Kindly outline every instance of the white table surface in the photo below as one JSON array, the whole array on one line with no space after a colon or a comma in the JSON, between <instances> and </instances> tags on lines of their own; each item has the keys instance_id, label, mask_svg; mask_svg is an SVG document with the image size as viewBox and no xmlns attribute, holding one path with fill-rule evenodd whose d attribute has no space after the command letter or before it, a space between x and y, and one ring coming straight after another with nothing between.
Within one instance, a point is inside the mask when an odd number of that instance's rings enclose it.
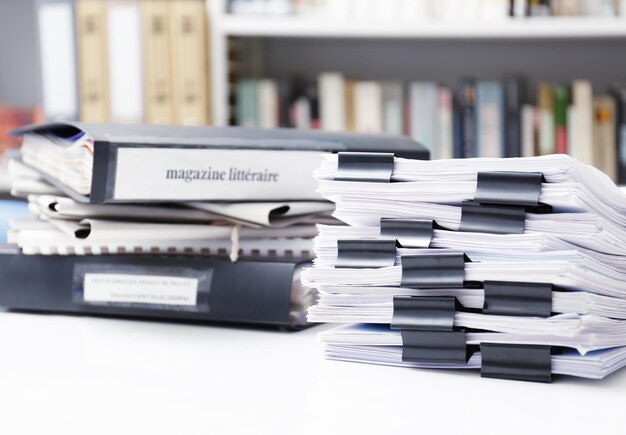
<instances>
[{"instance_id":1,"label":"white table surface","mask_svg":"<svg viewBox=\"0 0 626 435\"><path fill-rule=\"evenodd\" d=\"M93 434L262 434L397 433L496 434L626 434L626 369L600 382L560 377L551 385L480 378L477 372L417 370L325 361L316 334L328 326L320 326L297 332L50 315L40 315L0 312L0 430L2 434Z\"/></svg>"}]
</instances>

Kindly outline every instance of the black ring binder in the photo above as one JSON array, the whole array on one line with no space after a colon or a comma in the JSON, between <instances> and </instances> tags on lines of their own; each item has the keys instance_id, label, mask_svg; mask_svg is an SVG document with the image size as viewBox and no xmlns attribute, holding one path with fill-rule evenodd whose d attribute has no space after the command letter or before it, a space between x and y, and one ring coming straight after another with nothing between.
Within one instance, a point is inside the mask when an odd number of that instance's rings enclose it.
<instances>
[{"instance_id":1,"label":"black ring binder","mask_svg":"<svg viewBox=\"0 0 626 435\"><path fill-rule=\"evenodd\" d=\"M378 268L392 266L395 264L396 256L396 240L337 240L337 258L335 268Z\"/></svg>"},{"instance_id":2,"label":"black ring binder","mask_svg":"<svg viewBox=\"0 0 626 435\"><path fill-rule=\"evenodd\" d=\"M382 218L380 221L380 234L382 238L389 239L395 239L403 247L428 248L432 240L433 235L433 231L435 224L433 220L415 219L396 219Z\"/></svg>"},{"instance_id":3,"label":"black ring binder","mask_svg":"<svg viewBox=\"0 0 626 435\"><path fill-rule=\"evenodd\" d=\"M434 249L432 254L424 255L407 255L401 257L402 276L401 281L401 286L416 288L462 288L464 283L465 269L464 265L466 258L463 253L438 253Z\"/></svg>"},{"instance_id":4,"label":"black ring binder","mask_svg":"<svg viewBox=\"0 0 626 435\"><path fill-rule=\"evenodd\" d=\"M423 330L452 331L454 324L454 316L457 306L456 298L452 297L425 297L403 296L397 295L393 297L393 315L390 327L393 329L412 330Z\"/></svg>"},{"instance_id":5,"label":"black ring binder","mask_svg":"<svg viewBox=\"0 0 626 435\"><path fill-rule=\"evenodd\" d=\"M478 172L477 181L477 186L474 198L474 201L479 203L511 205L530 206L535 206L539 205L539 199L543 177L542 173L514 172Z\"/></svg>"},{"instance_id":6,"label":"black ring binder","mask_svg":"<svg viewBox=\"0 0 626 435\"><path fill-rule=\"evenodd\" d=\"M340 152L338 155L338 166L337 175L334 179L338 181L384 182L387 183L391 181L394 165L394 153L373 153L351 152Z\"/></svg>"},{"instance_id":7,"label":"black ring binder","mask_svg":"<svg viewBox=\"0 0 626 435\"><path fill-rule=\"evenodd\" d=\"M484 343L480 345L482 357L481 377L514 380L519 380L549 383L552 381L551 366L551 347L549 346Z\"/></svg>"},{"instance_id":8,"label":"black ring binder","mask_svg":"<svg viewBox=\"0 0 626 435\"><path fill-rule=\"evenodd\" d=\"M485 204L469 201L462 202L462 213L459 231L466 232L477 232L499 234L523 234L526 215L526 209L522 206L513 206Z\"/></svg>"},{"instance_id":9,"label":"black ring binder","mask_svg":"<svg viewBox=\"0 0 626 435\"><path fill-rule=\"evenodd\" d=\"M549 317L552 313L552 284L485 281L484 286L485 300L482 312L486 314L499 315Z\"/></svg>"}]
</instances>

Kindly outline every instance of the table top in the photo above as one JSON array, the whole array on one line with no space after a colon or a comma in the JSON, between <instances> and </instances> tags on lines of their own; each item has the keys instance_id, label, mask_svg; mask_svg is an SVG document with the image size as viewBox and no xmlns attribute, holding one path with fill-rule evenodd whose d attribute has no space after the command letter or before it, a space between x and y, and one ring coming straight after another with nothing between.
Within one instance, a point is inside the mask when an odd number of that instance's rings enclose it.
<instances>
[{"instance_id":1,"label":"table top","mask_svg":"<svg viewBox=\"0 0 626 435\"><path fill-rule=\"evenodd\" d=\"M0 426L4 433L62 433L236 434L424 433L503 434L574 433L626 434L626 369L598 382L559 376L552 385L479 378L478 372L404 369L324 360L317 333L330 326L317 326L300 332L208 325L165 323L147 321L0 312Z\"/></svg>"}]
</instances>

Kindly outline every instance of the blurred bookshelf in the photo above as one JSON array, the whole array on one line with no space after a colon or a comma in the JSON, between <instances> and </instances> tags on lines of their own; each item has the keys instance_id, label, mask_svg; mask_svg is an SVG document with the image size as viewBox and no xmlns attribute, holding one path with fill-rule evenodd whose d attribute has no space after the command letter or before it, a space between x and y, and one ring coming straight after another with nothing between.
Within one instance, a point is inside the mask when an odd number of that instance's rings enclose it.
<instances>
[{"instance_id":1,"label":"blurred bookshelf","mask_svg":"<svg viewBox=\"0 0 626 435\"><path fill-rule=\"evenodd\" d=\"M44 113L48 119L61 118L94 121L235 125L379 131L407 134L431 147L434 157L509 156L564 152L601 167L617 180L615 167L622 166L626 182L626 150L620 148L624 96L622 83L626 83L626 0L144 0L37 0L40 47L42 51ZM463 132L463 95L471 93L474 113L475 132ZM486 135L487 146L458 144L458 137L472 133L480 143ZM50 94L60 102L57 113L46 111ZM54 6L53 15L41 18L42 5ZM423 113L432 125L426 125L410 113ZM65 59L58 48L69 41ZM45 37L46 24L53 29L53 38ZM55 56L44 56L47 43ZM602 143L602 148L590 149L592 142ZM62 4L70 15L58 12ZM487 101L484 115L479 103ZM417 104L417 99L428 101L428 105ZM616 164L622 153L624 162Z\"/></svg>"},{"instance_id":2,"label":"blurred bookshelf","mask_svg":"<svg viewBox=\"0 0 626 435\"><path fill-rule=\"evenodd\" d=\"M212 112L216 123L265 127L278 126L400 133L410 135L432 149L434 158L486 156L526 156L564 151L601 168L615 180L626 181L626 150L621 149L624 136L622 129L626 64L621 59L626 46L626 2L597 0L469 0L461 2L450 0L370 0L352 1L208 0L211 23ZM471 105L475 113L464 119L464 110ZM473 99L463 106L463 95L470 93ZM474 125L467 132L462 125L469 123ZM473 142L462 138L473 135ZM269 111L279 115L264 116Z\"/></svg>"}]
</instances>

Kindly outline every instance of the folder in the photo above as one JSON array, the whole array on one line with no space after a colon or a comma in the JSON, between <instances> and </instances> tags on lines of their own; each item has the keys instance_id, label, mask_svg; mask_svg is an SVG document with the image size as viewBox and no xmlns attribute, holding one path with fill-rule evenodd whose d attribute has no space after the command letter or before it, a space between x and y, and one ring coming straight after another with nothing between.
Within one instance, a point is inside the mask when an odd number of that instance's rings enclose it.
<instances>
[{"instance_id":1,"label":"folder","mask_svg":"<svg viewBox=\"0 0 626 435\"><path fill-rule=\"evenodd\" d=\"M25 135L21 150L23 162L43 173L50 182L77 201L95 203L130 202L231 201L248 201L321 200L315 181L311 174L319 165L323 154L349 150L374 152L391 151L401 156L417 158L428 158L428 152L418 144L405 137L386 135L364 135L283 129L266 130L249 128L189 126L87 124L64 122L28 126L14 131L14 135Z\"/></svg>"},{"instance_id":2,"label":"folder","mask_svg":"<svg viewBox=\"0 0 626 435\"><path fill-rule=\"evenodd\" d=\"M311 290L303 288L299 281L299 273L306 261L299 260L241 259L234 263L227 259L205 256L175 257L131 255L125 256L57 256L23 255L14 248L4 247L0 251L0 280L14 284L4 287L0 295L0 306L15 310L189 321L210 321L273 325L290 328L306 326L305 313L314 296Z\"/></svg>"}]
</instances>

